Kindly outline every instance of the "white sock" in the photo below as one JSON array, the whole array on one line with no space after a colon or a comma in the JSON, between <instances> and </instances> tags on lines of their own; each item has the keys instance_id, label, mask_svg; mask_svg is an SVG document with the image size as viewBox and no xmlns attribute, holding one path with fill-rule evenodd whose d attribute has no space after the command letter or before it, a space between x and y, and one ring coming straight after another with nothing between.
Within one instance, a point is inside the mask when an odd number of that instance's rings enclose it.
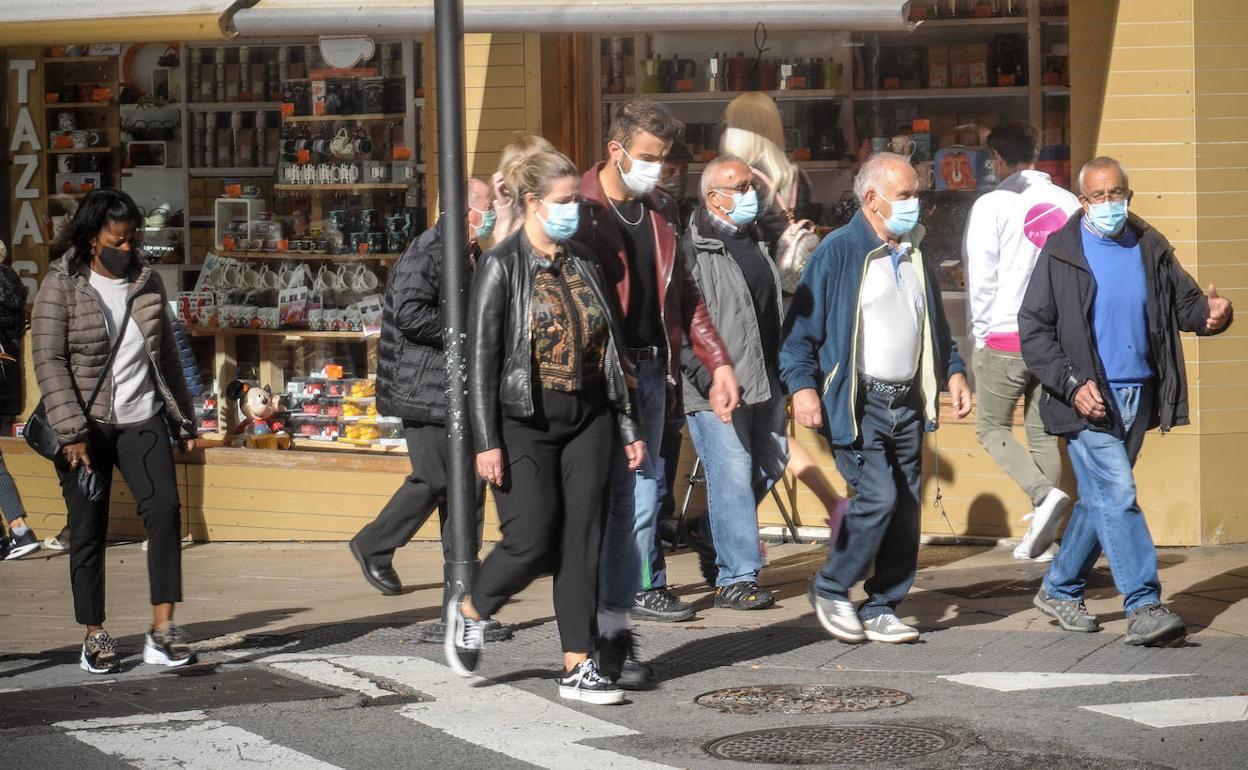
<instances>
[{"instance_id":1,"label":"white sock","mask_svg":"<svg viewBox=\"0 0 1248 770\"><path fill-rule=\"evenodd\" d=\"M631 624L627 611L609 610L599 610L597 614L597 623L599 633L604 636L611 636L631 629Z\"/></svg>"}]
</instances>

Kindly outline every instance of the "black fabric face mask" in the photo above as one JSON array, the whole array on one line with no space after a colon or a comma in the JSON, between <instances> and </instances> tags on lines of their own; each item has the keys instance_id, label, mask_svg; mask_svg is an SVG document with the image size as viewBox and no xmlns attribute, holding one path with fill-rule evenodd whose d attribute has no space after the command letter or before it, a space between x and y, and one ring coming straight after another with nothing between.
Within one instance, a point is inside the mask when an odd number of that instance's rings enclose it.
<instances>
[{"instance_id":1,"label":"black fabric face mask","mask_svg":"<svg viewBox=\"0 0 1248 770\"><path fill-rule=\"evenodd\" d=\"M101 246L98 255L102 265L114 276L120 278L125 277L128 273L133 256L133 252L110 247Z\"/></svg>"}]
</instances>

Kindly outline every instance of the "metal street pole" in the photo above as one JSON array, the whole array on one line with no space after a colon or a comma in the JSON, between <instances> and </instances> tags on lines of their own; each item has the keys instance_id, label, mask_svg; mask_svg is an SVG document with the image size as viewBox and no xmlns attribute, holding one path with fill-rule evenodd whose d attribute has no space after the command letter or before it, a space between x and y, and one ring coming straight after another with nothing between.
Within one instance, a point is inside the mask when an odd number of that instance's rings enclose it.
<instances>
[{"instance_id":1,"label":"metal street pole","mask_svg":"<svg viewBox=\"0 0 1248 770\"><path fill-rule=\"evenodd\" d=\"M447 381L447 435L449 446L448 517L442 537L449 541L444 571L447 598L455 590L469 590L478 564L476 484L468 422L467 372L468 267L466 257L466 188L463 79L463 0L435 0L436 95L441 234L443 267L441 301Z\"/></svg>"}]
</instances>

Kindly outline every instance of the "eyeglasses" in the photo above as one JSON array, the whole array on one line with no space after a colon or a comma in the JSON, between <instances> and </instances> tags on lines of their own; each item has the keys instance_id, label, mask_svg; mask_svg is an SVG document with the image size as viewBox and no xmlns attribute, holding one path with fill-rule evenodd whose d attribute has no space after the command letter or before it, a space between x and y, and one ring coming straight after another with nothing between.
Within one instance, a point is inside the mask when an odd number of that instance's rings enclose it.
<instances>
[{"instance_id":1,"label":"eyeglasses","mask_svg":"<svg viewBox=\"0 0 1248 770\"><path fill-rule=\"evenodd\" d=\"M746 180L741 183L733 187L721 186L712 187L711 189L717 191L728 191L738 193L744 193L752 189L755 189L755 183L751 180Z\"/></svg>"},{"instance_id":2,"label":"eyeglasses","mask_svg":"<svg viewBox=\"0 0 1248 770\"><path fill-rule=\"evenodd\" d=\"M1126 199L1129 191L1119 188L1114 188L1107 192L1101 191L1095 191L1084 196L1088 200L1093 203L1099 204L1107 201L1116 202L1120 202Z\"/></svg>"}]
</instances>

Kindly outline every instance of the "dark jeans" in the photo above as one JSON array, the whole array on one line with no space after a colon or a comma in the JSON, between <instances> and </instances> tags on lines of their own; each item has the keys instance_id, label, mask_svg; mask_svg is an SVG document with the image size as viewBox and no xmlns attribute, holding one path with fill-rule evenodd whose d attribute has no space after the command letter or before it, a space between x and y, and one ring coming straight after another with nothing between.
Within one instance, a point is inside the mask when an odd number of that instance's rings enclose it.
<instances>
[{"instance_id":1,"label":"dark jeans","mask_svg":"<svg viewBox=\"0 0 1248 770\"><path fill-rule=\"evenodd\" d=\"M506 469L503 487L494 490L503 537L482 563L472 594L473 606L482 617L491 617L504 603L547 570L554 573L554 605L564 652L588 652L592 647L597 602L598 568L607 499L607 482L613 454L621 451L614 421L603 396L593 397L542 390L534 392L536 415L524 421L503 417L501 432Z\"/></svg>"},{"instance_id":2,"label":"dark jeans","mask_svg":"<svg viewBox=\"0 0 1248 770\"><path fill-rule=\"evenodd\" d=\"M379 514L376 519L363 527L354 539L362 555L379 566L390 566L395 550L408 543L437 508L441 527L445 527L447 515L446 494L448 483L448 443L445 426L404 421L405 434L412 471ZM476 508L478 531L474 552L480 547L483 490L478 483ZM443 540L444 556L449 560L448 543Z\"/></svg>"},{"instance_id":3,"label":"dark jeans","mask_svg":"<svg viewBox=\"0 0 1248 770\"><path fill-rule=\"evenodd\" d=\"M864 621L892 612L905 597L914 582L919 548L921 455L923 428L922 409L916 387L903 401L894 402L890 397L860 388L858 400L859 438L851 447L833 447L838 470L855 491L837 541L830 549L826 564L816 576L816 591L827 598L846 598L851 587L874 566L874 574L864 585L869 598L858 612Z\"/></svg>"},{"instance_id":4,"label":"dark jeans","mask_svg":"<svg viewBox=\"0 0 1248 770\"><path fill-rule=\"evenodd\" d=\"M143 422L121 426L92 423L88 443L92 466L105 490L102 501L90 503L79 491L77 470L71 470L62 455L54 462L67 507L70 536L70 573L76 622L83 625L101 625L105 619L105 550L108 527L111 485L114 467L120 470L134 497L137 511L148 535L147 561L151 605L182 601L180 507L170 435L163 416L158 415Z\"/></svg>"},{"instance_id":5,"label":"dark jeans","mask_svg":"<svg viewBox=\"0 0 1248 770\"><path fill-rule=\"evenodd\" d=\"M669 418L665 422L660 455L661 459L660 468L661 472L659 520L674 518L676 505L675 494L675 483L678 472L678 467L683 445L683 435L682 430L685 424L685 418L683 413ZM661 548L656 545L656 549L661 553Z\"/></svg>"}]
</instances>

